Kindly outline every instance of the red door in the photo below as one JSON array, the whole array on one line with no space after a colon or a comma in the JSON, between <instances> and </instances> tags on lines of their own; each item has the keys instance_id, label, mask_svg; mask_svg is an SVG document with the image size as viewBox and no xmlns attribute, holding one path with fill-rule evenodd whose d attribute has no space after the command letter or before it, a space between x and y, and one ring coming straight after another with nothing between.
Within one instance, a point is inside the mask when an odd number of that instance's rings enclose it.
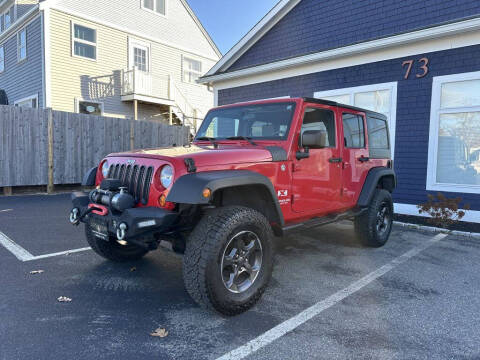
<instances>
[{"instance_id":1,"label":"red door","mask_svg":"<svg viewBox=\"0 0 480 360\"><path fill-rule=\"evenodd\" d=\"M342 187L342 197L345 209L351 208L355 206L370 167L369 160L368 141L365 133L366 125L364 114L358 112L347 110L341 110L339 115L342 117L343 139L343 147L342 154L343 164Z\"/></svg>"},{"instance_id":2,"label":"red door","mask_svg":"<svg viewBox=\"0 0 480 360\"><path fill-rule=\"evenodd\" d=\"M309 157L301 160L295 159L292 183L293 199L292 208L294 212L310 213L314 213L319 215L336 210L341 207L340 198L342 166L338 133L339 133L339 124L334 108L326 106L325 107L310 105L304 109L304 115L301 129L301 133L308 130L322 130L327 132L327 147L319 149L309 149Z\"/></svg>"}]
</instances>

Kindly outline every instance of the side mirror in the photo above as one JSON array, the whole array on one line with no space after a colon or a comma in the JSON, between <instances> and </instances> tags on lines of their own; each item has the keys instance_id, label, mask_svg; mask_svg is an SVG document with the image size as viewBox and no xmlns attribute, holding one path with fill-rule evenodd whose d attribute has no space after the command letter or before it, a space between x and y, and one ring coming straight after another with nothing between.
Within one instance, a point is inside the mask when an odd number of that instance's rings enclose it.
<instances>
[{"instance_id":1,"label":"side mirror","mask_svg":"<svg viewBox=\"0 0 480 360\"><path fill-rule=\"evenodd\" d=\"M327 135L326 131L322 130L307 130L302 134L301 141L301 147L306 148L323 148L327 146Z\"/></svg>"}]
</instances>

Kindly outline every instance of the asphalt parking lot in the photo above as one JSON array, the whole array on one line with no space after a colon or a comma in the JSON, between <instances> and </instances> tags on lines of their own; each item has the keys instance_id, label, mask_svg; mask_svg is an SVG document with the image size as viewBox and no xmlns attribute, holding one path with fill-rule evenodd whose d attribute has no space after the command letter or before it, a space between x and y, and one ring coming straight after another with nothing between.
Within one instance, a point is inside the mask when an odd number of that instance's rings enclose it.
<instances>
[{"instance_id":1,"label":"asphalt parking lot","mask_svg":"<svg viewBox=\"0 0 480 360\"><path fill-rule=\"evenodd\" d=\"M205 359L228 358L269 359L338 359L353 358L388 359L480 359L480 239L424 233L395 227L389 243L382 249L361 248L354 239L351 223L346 222L291 235L277 241L276 265L271 285L255 309L234 318L226 318L200 309L188 296L183 287L180 256L164 251L151 252L141 262L124 264L109 263L86 248L82 228L74 228L68 224L67 217L70 205L68 195L45 196L0 197L0 287L0 359ZM169 332L166 338L153 337L149 334L160 326ZM56 300L61 296L72 298L71 302L61 303ZM44 270L42 274L29 274L34 270Z\"/></svg>"}]
</instances>

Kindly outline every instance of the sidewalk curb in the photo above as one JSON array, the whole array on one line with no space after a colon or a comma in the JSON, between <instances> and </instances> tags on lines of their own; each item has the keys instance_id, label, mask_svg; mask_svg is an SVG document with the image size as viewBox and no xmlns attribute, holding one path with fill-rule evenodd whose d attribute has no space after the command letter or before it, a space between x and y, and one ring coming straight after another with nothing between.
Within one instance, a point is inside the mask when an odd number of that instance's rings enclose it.
<instances>
[{"instance_id":1,"label":"sidewalk curb","mask_svg":"<svg viewBox=\"0 0 480 360\"><path fill-rule=\"evenodd\" d=\"M411 229L419 230L436 233L442 233L452 235L460 236L470 238L480 239L480 233L468 232L459 231L455 230L449 230L441 228L421 225L414 224L395 221L394 220L394 224L403 227Z\"/></svg>"}]
</instances>

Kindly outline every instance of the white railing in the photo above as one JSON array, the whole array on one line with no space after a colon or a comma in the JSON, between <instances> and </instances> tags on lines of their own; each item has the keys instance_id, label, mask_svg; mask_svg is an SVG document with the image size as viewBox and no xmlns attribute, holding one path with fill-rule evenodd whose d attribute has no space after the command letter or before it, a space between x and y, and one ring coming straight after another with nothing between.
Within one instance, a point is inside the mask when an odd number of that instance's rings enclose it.
<instances>
[{"instance_id":1,"label":"white railing","mask_svg":"<svg viewBox=\"0 0 480 360\"><path fill-rule=\"evenodd\" d=\"M122 96L131 95L142 95L167 100L174 103L172 108L178 118L185 124L194 128L197 122L196 120L201 117L200 111L194 107L176 84L171 75L155 75L142 71L135 67L134 69L122 71Z\"/></svg>"},{"instance_id":2,"label":"white railing","mask_svg":"<svg viewBox=\"0 0 480 360\"><path fill-rule=\"evenodd\" d=\"M135 94L165 99L170 99L169 93L170 81L170 75L153 75L150 73L142 71L136 68L123 71L122 91L122 95L130 95Z\"/></svg>"}]
</instances>

